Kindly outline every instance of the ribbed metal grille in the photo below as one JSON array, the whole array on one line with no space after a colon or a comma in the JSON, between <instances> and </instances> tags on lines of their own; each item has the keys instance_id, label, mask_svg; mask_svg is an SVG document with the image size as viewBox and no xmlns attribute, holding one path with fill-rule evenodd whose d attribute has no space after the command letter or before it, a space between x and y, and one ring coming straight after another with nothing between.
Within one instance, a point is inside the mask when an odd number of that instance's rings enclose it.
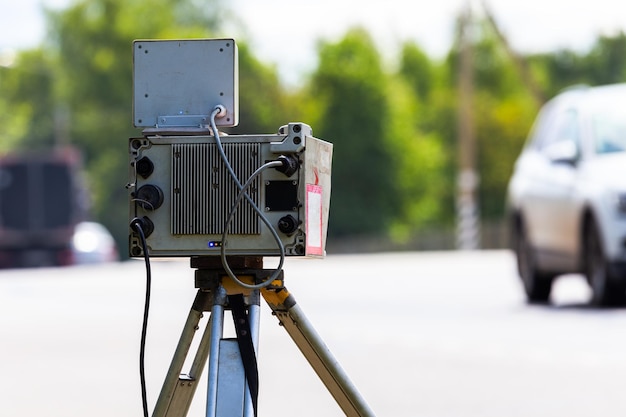
<instances>
[{"instance_id":1,"label":"ribbed metal grille","mask_svg":"<svg viewBox=\"0 0 626 417\"><path fill-rule=\"evenodd\" d=\"M222 234L229 212L238 194L238 188L230 176L220 156L216 144L197 144L181 143L172 145L172 214L171 221L173 235ZM241 183L245 183L254 171L261 166L260 144L256 143L224 143L224 151ZM229 228L229 234L260 234L260 225L258 216L244 198L236 211ZM257 178L248 191L253 201L259 205L259 178Z\"/></svg>"}]
</instances>

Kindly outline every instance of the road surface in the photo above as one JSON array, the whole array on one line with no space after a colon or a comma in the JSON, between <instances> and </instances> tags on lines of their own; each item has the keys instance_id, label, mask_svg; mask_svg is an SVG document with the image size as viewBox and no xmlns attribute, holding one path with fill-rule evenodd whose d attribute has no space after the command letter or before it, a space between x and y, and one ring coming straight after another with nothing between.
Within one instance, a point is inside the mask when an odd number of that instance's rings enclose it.
<instances>
[{"instance_id":1,"label":"road surface","mask_svg":"<svg viewBox=\"0 0 626 417\"><path fill-rule=\"evenodd\" d=\"M313 324L378 416L405 417L625 416L626 412L626 309L599 310L588 307L589 291L580 276L567 276L556 282L552 306L526 306L510 252L504 251L404 253L329 256L324 260L288 259L285 266L286 283ZM138 355L145 286L144 264L138 260L99 266L0 272L0 416L116 417L141 415ZM260 416L287 417L339 416L343 415L285 332L263 305L260 348ZM146 364L149 406L153 407L194 295L192 269L184 261L154 261L151 316L149 321ZM188 416L204 416L206 382L204 377Z\"/></svg>"}]
</instances>

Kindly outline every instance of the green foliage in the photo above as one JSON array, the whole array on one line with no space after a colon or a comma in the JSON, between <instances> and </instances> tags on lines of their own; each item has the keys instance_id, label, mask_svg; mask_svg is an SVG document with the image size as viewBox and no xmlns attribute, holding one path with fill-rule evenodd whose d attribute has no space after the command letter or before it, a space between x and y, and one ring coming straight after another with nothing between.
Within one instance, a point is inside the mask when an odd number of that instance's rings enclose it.
<instances>
[{"instance_id":1,"label":"green foliage","mask_svg":"<svg viewBox=\"0 0 626 417\"><path fill-rule=\"evenodd\" d=\"M480 178L479 199L481 214L484 219L499 219L504 215L506 188L513 169L514 163L522 148L537 111L536 104L529 95L516 95L508 97L495 97L481 92L476 101L476 127L478 147L477 165Z\"/></svg>"},{"instance_id":2,"label":"green foliage","mask_svg":"<svg viewBox=\"0 0 626 417\"><path fill-rule=\"evenodd\" d=\"M234 134L261 133L275 133L280 126L295 120L297 112L294 107L289 105L289 101L281 85L275 68L266 66L257 60L245 44L239 44L239 113L239 123L237 127L228 129L229 133Z\"/></svg>"},{"instance_id":3,"label":"green foliage","mask_svg":"<svg viewBox=\"0 0 626 417\"><path fill-rule=\"evenodd\" d=\"M589 52L583 53L566 50L560 50L555 52L535 55L529 57L529 61L533 63L536 68L543 68L543 84L548 96L553 96L565 88L576 84L599 85L622 82L626 81L626 34L620 32L613 36L600 36L596 41Z\"/></svg>"},{"instance_id":4,"label":"green foliage","mask_svg":"<svg viewBox=\"0 0 626 417\"><path fill-rule=\"evenodd\" d=\"M317 95L317 105L321 110L316 129L320 136L334 142L332 207L329 235L333 237L352 235L383 235L398 241L406 241L425 225L437 223L440 215L445 179L444 173L446 157L440 136L428 127L431 123L427 105L420 104L420 99L426 99L434 85L434 69L416 45L407 44L404 48L400 76L384 74L378 52L368 34L361 29L352 29L336 44L323 44L320 50L320 64L311 82Z\"/></svg>"},{"instance_id":5,"label":"green foliage","mask_svg":"<svg viewBox=\"0 0 626 417\"><path fill-rule=\"evenodd\" d=\"M393 153L393 174L394 189L397 194L398 209L389 230L391 238L397 242L407 241L426 226L440 225L446 186L445 169L447 161L447 155L440 136L434 131L423 131L422 126L426 115L420 111L421 106L403 78L394 78L389 82L388 93L390 106L389 121L387 125L387 143Z\"/></svg>"},{"instance_id":6,"label":"green foliage","mask_svg":"<svg viewBox=\"0 0 626 417\"><path fill-rule=\"evenodd\" d=\"M405 181L412 181L414 187L423 187L421 192L408 192L404 195L413 199L409 203L412 207L413 217L421 210L424 215L432 209L419 209L420 204L433 208L432 202L437 201L436 216L425 216L420 222L413 222L413 226L404 233L416 234L423 228L449 227L453 223L455 215L454 204L455 199L456 151L457 132L456 119L456 88L450 75L453 70L447 62L438 63L431 60L424 62L425 55L418 46L412 43L407 43L402 47L401 63L398 75L400 81L407 83L409 88L402 88L406 93L411 94L415 102L413 114L409 116L405 114L399 121L405 124L411 120L418 138L413 145L419 144L423 149L415 148L414 152L405 155L419 162L425 155L434 155L424 164L414 164L408 167L405 174ZM400 95L396 93L393 97L393 102L398 102ZM403 104L400 108L408 109L413 107Z\"/></svg>"},{"instance_id":7,"label":"green foliage","mask_svg":"<svg viewBox=\"0 0 626 417\"><path fill-rule=\"evenodd\" d=\"M3 133L1 149L5 152L18 147L27 148L50 146L54 143L55 119L59 115L54 98L52 94L54 79L52 64L42 48L33 50L21 52L16 58L16 62L10 67L0 67L0 113L0 122L3 127Z\"/></svg>"},{"instance_id":8,"label":"green foliage","mask_svg":"<svg viewBox=\"0 0 626 417\"><path fill-rule=\"evenodd\" d=\"M535 68L539 67L544 69L546 75L542 83L548 97L552 97L565 88L572 85L588 83L588 75L586 73L584 60L579 54L572 51L565 50L561 50L551 54L544 54L532 56L529 59Z\"/></svg>"},{"instance_id":9,"label":"green foliage","mask_svg":"<svg viewBox=\"0 0 626 417\"><path fill-rule=\"evenodd\" d=\"M445 156L442 169L441 187L438 191L440 198L440 209L436 221L435 226L443 225L449 227L454 224L456 216L455 204L456 196L457 158L458 138L458 132L456 120L458 102L454 86L442 85L433 92L430 99L421 106L419 111L420 129L437 137ZM443 80L448 76L449 68L443 66L439 71Z\"/></svg>"},{"instance_id":10,"label":"green foliage","mask_svg":"<svg viewBox=\"0 0 626 417\"><path fill-rule=\"evenodd\" d=\"M474 46L473 53L474 53L475 89L489 92L498 96L505 96L520 88L519 75L515 71L514 66L510 58L499 44L497 39L492 35L486 35Z\"/></svg>"},{"instance_id":11,"label":"green foliage","mask_svg":"<svg viewBox=\"0 0 626 417\"><path fill-rule=\"evenodd\" d=\"M323 109L316 129L317 135L334 143L333 170L332 216L328 235L333 236L384 234L397 213L398 197L393 179L395 169L392 150L389 145L386 126L389 121L389 103L386 93L386 79L380 63L380 58L369 36L364 30L356 29L349 32L342 40L335 44L326 43L321 46L319 66L311 81L316 87L318 105Z\"/></svg>"},{"instance_id":12,"label":"green foliage","mask_svg":"<svg viewBox=\"0 0 626 417\"><path fill-rule=\"evenodd\" d=\"M623 32L619 32L618 34L612 37L604 36L599 37L599 38L586 58L587 63L586 66L593 84L606 84L620 82L626 80L626 36Z\"/></svg>"},{"instance_id":13,"label":"green foliage","mask_svg":"<svg viewBox=\"0 0 626 417\"><path fill-rule=\"evenodd\" d=\"M401 57L400 69L399 73L404 80L410 85L412 91L418 98L423 99L428 97L434 88L434 83L435 79L434 74L433 63L427 55L414 43L405 43L402 48Z\"/></svg>"}]
</instances>

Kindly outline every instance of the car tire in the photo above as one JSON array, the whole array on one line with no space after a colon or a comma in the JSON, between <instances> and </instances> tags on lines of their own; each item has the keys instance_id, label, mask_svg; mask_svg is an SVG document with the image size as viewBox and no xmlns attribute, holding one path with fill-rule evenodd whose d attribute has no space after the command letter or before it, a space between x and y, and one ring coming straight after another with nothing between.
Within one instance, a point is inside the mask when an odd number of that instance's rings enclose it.
<instances>
[{"instance_id":1,"label":"car tire","mask_svg":"<svg viewBox=\"0 0 626 417\"><path fill-rule=\"evenodd\" d=\"M521 224L517 230L516 243L516 247L518 271L523 284L527 300L530 304L539 303L547 303L549 300L554 277L550 275L540 272L537 267L535 253L527 238L524 228Z\"/></svg>"},{"instance_id":2,"label":"car tire","mask_svg":"<svg viewBox=\"0 0 626 417\"><path fill-rule=\"evenodd\" d=\"M590 221L585 231L585 266L587 278L592 290L592 304L600 307L624 305L626 302L626 281L621 277L613 276L602 245L599 229L594 221Z\"/></svg>"}]
</instances>

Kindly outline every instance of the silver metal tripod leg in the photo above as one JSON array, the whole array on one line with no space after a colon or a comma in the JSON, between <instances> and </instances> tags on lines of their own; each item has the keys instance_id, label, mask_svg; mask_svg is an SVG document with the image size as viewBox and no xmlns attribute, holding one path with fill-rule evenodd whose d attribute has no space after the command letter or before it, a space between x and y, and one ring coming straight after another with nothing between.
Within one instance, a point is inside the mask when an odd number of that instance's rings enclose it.
<instances>
[{"instance_id":1,"label":"silver metal tripod leg","mask_svg":"<svg viewBox=\"0 0 626 417\"><path fill-rule=\"evenodd\" d=\"M209 291L199 290L186 322L184 328L152 416L157 417L185 417L190 407L197 385L198 379L209 358L209 383L207 397L207 416L216 416L218 360L223 329L223 321L226 302L226 290L219 284L215 289ZM200 320L203 316L203 312L208 311L210 303L211 316L200 341L199 346L188 374L182 374L182 370Z\"/></svg>"},{"instance_id":2,"label":"silver metal tripod leg","mask_svg":"<svg viewBox=\"0 0 626 417\"><path fill-rule=\"evenodd\" d=\"M283 326L310 364L342 410L349 417L375 417L374 413L353 384L345 372L304 314L301 308L296 303L292 295L278 296L264 292L263 295ZM288 294L285 288L283 294Z\"/></svg>"},{"instance_id":3,"label":"silver metal tripod leg","mask_svg":"<svg viewBox=\"0 0 626 417\"><path fill-rule=\"evenodd\" d=\"M227 301L227 292L221 284L217 284L211 291L199 290L185 325L162 389L153 413L152 417L186 417L196 390L198 379L204 367L208 362L208 380L206 406L206 417L231 417L235 416L254 417L254 411L251 396L247 388L242 360L237 339L223 337L224 317ZM258 290L249 294L248 320L250 324L250 330L255 350L258 349L258 330L260 318L260 307ZM182 374L182 370L199 323L205 311L211 312L207 326L202 336L194 359L188 374Z\"/></svg>"},{"instance_id":4,"label":"silver metal tripod leg","mask_svg":"<svg viewBox=\"0 0 626 417\"><path fill-rule=\"evenodd\" d=\"M207 396L206 417L216 417L218 396L218 379L220 348L220 343L223 335L224 313L224 309L227 295L225 289L219 284L214 291L214 296L213 305L211 311L211 318L210 353L208 367L208 379Z\"/></svg>"},{"instance_id":5,"label":"silver metal tripod leg","mask_svg":"<svg viewBox=\"0 0 626 417\"><path fill-rule=\"evenodd\" d=\"M203 316L203 312L208 310L213 294L200 290L197 294L185 324L160 394L153 413L152 417L185 417L188 411L197 386L197 379L201 374L209 353L210 323L205 330L192 365L188 374L182 374L182 370L200 320Z\"/></svg>"}]
</instances>

